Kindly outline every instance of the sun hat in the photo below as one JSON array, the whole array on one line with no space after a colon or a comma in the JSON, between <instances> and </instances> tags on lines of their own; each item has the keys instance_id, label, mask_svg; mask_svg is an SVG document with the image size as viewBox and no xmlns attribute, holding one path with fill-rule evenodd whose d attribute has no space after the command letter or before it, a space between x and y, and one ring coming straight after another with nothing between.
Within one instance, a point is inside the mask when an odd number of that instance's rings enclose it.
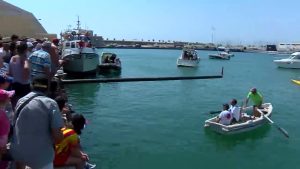
<instances>
[{"instance_id":1,"label":"sun hat","mask_svg":"<svg viewBox=\"0 0 300 169\"><path fill-rule=\"evenodd\" d=\"M31 43L33 42L26 42L28 48L33 48L35 46Z\"/></svg>"},{"instance_id":2,"label":"sun hat","mask_svg":"<svg viewBox=\"0 0 300 169\"><path fill-rule=\"evenodd\" d=\"M0 101L3 101L7 99L12 97L15 93L15 91L14 90L10 91L5 91L7 90L0 89Z\"/></svg>"}]
</instances>

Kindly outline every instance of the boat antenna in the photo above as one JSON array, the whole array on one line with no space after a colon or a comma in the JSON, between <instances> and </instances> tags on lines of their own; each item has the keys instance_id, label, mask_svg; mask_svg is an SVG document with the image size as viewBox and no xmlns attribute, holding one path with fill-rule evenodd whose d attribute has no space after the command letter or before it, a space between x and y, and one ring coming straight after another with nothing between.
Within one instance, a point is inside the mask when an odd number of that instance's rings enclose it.
<instances>
[{"instance_id":1,"label":"boat antenna","mask_svg":"<svg viewBox=\"0 0 300 169\"><path fill-rule=\"evenodd\" d=\"M80 27L80 23L79 16L76 17L78 17L77 24L77 28L79 31Z\"/></svg>"}]
</instances>

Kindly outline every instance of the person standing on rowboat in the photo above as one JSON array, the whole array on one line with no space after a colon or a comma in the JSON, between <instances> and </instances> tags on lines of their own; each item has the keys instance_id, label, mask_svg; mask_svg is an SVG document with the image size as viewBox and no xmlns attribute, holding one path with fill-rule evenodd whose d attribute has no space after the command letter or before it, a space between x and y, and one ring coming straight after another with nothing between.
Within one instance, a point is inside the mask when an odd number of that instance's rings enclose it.
<instances>
[{"instance_id":1,"label":"person standing on rowboat","mask_svg":"<svg viewBox=\"0 0 300 169\"><path fill-rule=\"evenodd\" d=\"M246 108L249 100L249 99L254 103L253 108L253 115L256 117L260 117L261 114L257 111L257 108L262 108L263 98L263 96L258 92L256 88L252 88L248 94L245 102L245 106Z\"/></svg>"},{"instance_id":2,"label":"person standing on rowboat","mask_svg":"<svg viewBox=\"0 0 300 169\"><path fill-rule=\"evenodd\" d=\"M240 109L237 105L237 101L236 99L232 99L230 103L230 107L229 110L232 114L233 118L232 122L235 123L239 122L241 117L241 113Z\"/></svg>"}]
</instances>

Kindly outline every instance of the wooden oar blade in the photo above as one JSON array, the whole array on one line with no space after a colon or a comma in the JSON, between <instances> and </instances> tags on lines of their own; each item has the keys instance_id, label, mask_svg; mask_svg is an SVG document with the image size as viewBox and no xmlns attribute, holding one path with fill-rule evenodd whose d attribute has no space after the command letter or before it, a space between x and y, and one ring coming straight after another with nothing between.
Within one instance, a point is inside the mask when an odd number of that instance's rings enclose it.
<instances>
[{"instance_id":1,"label":"wooden oar blade","mask_svg":"<svg viewBox=\"0 0 300 169\"><path fill-rule=\"evenodd\" d=\"M289 137L288 132L284 129L278 126L277 125L278 130L282 132L288 139Z\"/></svg>"},{"instance_id":2,"label":"wooden oar blade","mask_svg":"<svg viewBox=\"0 0 300 169\"><path fill-rule=\"evenodd\" d=\"M217 114L222 112L220 111L211 111L208 113L213 114Z\"/></svg>"}]
</instances>

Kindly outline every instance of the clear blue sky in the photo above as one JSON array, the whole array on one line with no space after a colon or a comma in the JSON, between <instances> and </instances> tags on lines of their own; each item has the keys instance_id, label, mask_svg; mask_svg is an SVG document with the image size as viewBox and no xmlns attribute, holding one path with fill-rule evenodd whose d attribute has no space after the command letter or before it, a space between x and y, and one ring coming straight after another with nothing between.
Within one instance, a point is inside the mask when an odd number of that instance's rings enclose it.
<instances>
[{"instance_id":1,"label":"clear blue sky","mask_svg":"<svg viewBox=\"0 0 300 169\"><path fill-rule=\"evenodd\" d=\"M82 28L88 28L94 30L94 33L101 35L105 38L128 39L126 40L138 39L173 40L205 42L211 42L212 28L214 28L214 42L241 44L251 44L261 42L300 42L300 14L299 10L300 4L300 0L194 0L91 0L6 0L8 2L33 13L36 17L41 19L41 23L49 33L58 33L62 30L66 29L69 24L75 27L78 14L82 23Z\"/></svg>"}]
</instances>

